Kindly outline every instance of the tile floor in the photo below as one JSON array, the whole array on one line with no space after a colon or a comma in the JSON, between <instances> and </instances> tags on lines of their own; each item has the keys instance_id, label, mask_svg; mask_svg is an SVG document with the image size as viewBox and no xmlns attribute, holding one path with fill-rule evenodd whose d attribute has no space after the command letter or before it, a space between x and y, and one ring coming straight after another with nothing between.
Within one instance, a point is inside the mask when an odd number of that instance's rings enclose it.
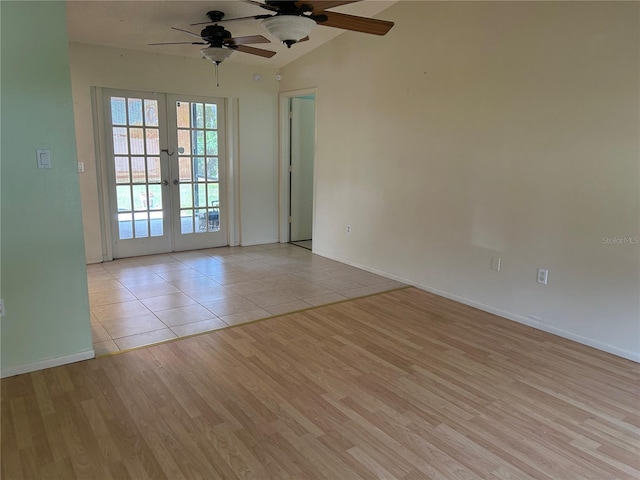
<instances>
[{"instance_id":1,"label":"tile floor","mask_svg":"<svg viewBox=\"0 0 640 480\"><path fill-rule=\"evenodd\" d=\"M402 287L401 283L313 254L308 250L289 244L271 244L251 247L226 247L123 259L87 266L93 340L96 356L155 343L316 306Z\"/></svg>"}]
</instances>

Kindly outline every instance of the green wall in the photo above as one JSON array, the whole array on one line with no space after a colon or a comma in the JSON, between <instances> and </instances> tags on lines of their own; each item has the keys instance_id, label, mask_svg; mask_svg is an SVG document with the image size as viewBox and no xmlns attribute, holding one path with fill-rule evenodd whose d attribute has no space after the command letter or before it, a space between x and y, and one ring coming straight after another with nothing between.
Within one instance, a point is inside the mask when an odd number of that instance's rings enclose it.
<instances>
[{"instance_id":1,"label":"green wall","mask_svg":"<svg viewBox=\"0 0 640 480\"><path fill-rule=\"evenodd\" d=\"M6 315L0 321L2 375L32 364L57 358L91 352L92 348L80 199L64 1L42 2L0 1L1 33L0 107L1 117L0 204L0 253L1 273L0 294L5 303ZM37 169L36 149L51 149L52 169Z\"/></svg>"}]
</instances>

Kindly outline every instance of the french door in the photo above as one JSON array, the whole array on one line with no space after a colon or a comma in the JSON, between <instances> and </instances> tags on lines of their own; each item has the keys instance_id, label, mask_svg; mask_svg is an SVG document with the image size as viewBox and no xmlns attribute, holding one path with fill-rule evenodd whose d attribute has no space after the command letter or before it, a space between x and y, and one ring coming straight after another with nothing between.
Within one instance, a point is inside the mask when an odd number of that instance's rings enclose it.
<instances>
[{"instance_id":1,"label":"french door","mask_svg":"<svg viewBox=\"0 0 640 480\"><path fill-rule=\"evenodd\" d=\"M228 245L225 177L225 120L224 103L222 99L104 89L103 93L105 118L110 215L113 251L113 257L117 258Z\"/></svg>"}]
</instances>

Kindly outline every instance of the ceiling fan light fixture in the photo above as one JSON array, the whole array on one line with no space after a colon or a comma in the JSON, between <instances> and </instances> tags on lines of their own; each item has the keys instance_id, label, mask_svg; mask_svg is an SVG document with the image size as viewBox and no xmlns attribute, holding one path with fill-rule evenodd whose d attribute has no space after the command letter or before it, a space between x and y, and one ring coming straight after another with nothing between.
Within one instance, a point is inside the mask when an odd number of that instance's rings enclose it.
<instances>
[{"instance_id":1,"label":"ceiling fan light fixture","mask_svg":"<svg viewBox=\"0 0 640 480\"><path fill-rule=\"evenodd\" d=\"M220 63L227 59L233 52L231 49L218 47L208 47L200 50L203 57L208 59L216 64Z\"/></svg>"},{"instance_id":2,"label":"ceiling fan light fixture","mask_svg":"<svg viewBox=\"0 0 640 480\"><path fill-rule=\"evenodd\" d=\"M291 45L306 37L317 23L314 20L305 16L291 15L275 15L261 21L268 32L290 48Z\"/></svg>"}]
</instances>

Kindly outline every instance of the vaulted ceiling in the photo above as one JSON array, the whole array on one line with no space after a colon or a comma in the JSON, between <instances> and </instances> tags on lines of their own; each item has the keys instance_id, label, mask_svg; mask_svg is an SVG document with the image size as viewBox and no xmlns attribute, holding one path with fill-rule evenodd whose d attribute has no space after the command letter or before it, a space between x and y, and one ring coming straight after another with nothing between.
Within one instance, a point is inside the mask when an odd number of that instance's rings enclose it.
<instances>
[{"instance_id":1,"label":"vaulted ceiling","mask_svg":"<svg viewBox=\"0 0 640 480\"><path fill-rule=\"evenodd\" d=\"M222 1L118 1L73 1L67 1L67 16L69 41L89 44L199 58L201 45L175 45L149 46L150 43L192 41L194 37L171 29L172 25L198 34L204 26L188 26L193 23L207 21L206 12L213 10L219 10L225 13L225 18L235 18L269 13L257 5L240 0ZM269 59L235 51L226 62L232 62L280 67L285 65L341 34L344 30L329 27L317 26L311 32L309 41L297 44L289 49L270 36L258 20L251 19L224 23L224 27L235 37L249 35L264 35L273 43L256 45L260 48L276 51L276 55ZM332 9L333 11L368 17L373 17L396 2L392 1L365 0ZM361 33L348 32L349 35L366 35ZM384 14L377 17L384 19Z\"/></svg>"}]
</instances>

